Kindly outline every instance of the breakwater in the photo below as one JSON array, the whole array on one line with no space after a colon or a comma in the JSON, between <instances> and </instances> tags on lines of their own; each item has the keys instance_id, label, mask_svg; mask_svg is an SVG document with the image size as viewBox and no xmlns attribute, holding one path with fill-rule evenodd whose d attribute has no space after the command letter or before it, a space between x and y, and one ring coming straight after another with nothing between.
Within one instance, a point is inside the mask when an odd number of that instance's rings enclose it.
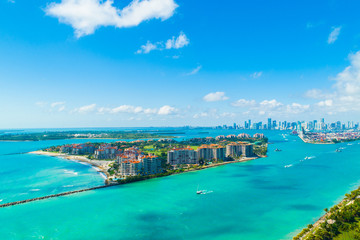
<instances>
[{"instance_id":1,"label":"breakwater","mask_svg":"<svg viewBox=\"0 0 360 240\"><path fill-rule=\"evenodd\" d=\"M0 208L3 208L11 206L23 204L31 202L43 200L51 198L63 196L70 195L83 192L100 189L118 185L120 184L111 184L109 185L104 185L90 188L78 190L70 191L46 196L29 199L18 201L2 204L1 203Z\"/></svg>"}]
</instances>

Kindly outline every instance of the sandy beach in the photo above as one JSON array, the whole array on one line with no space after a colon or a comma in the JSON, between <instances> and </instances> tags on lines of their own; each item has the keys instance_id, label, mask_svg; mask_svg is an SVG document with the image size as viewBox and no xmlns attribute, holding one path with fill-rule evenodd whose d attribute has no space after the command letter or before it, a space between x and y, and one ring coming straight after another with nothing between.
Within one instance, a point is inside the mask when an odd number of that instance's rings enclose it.
<instances>
[{"instance_id":1,"label":"sandy beach","mask_svg":"<svg viewBox=\"0 0 360 240\"><path fill-rule=\"evenodd\" d=\"M113 161L105 161L95 160L91 160L83 156L74 155L70 155L62 153L48 152L39 150L39 151L28 152L31 154L43 155L55 157L60 157L65 159L79 162L83 162L89 164L95 169L99 172L100 172L103 177L107 180L110 178L108 171L110 163L113 163Z\"/></svg>"}]
</instances>

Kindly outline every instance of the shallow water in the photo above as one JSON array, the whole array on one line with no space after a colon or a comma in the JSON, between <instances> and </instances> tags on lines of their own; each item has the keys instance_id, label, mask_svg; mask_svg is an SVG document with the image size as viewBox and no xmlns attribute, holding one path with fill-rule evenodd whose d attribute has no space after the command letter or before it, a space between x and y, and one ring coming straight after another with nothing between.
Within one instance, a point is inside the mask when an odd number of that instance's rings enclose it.
<instances>
[{"instance_id":1,"label":"shallow water","mask_svg":"<svg viewBox=\"0 0 360 240\"><path fill-rule=\"evenodd\" d=\"M282 136L283 132L265 132L273 144L269 144L269 157L243 163L236 163L209 169L103 189L0 209L0 239L247 239L289 239L302 228L322 215L324 208L328 208L342 199L343 195L359 184L360 160L360 146L357 141L352 145L343 144L335 145L312 145L303 143L299 138L292 136ZM101 180L97 173L87 174L92 169L80 164L43 156L33 156L26 161L18 159L20 167L15 169L2 163L5 156L0 156L1 169L14 179L21 178L20 182L13 183L11 179L0 187L0 191L8 191L18 194L24 189L40 189L29 194L44 193L65 185L74 185L80 182L91 185L91 175L97 180ZM242 131L209 130L209 135L229 134ZM195 194L198 187L212 192L208 194L200 195ZM192 130L182 137L198 136L197 130ZM65 174L64 170L78 172L78 176L71 176L71 172ZM70 167L65 164L88 168L84 172L74 166ZM339 154L334 151L337 147L345 147ZM48 188L41 185L47 183L55 188ZM282 152L274 152L275 148L281 148ZM81 182L79 178L82 174L86 175ZM0 183L7 181L0 177Z\"/></svg>"}]
</instances>

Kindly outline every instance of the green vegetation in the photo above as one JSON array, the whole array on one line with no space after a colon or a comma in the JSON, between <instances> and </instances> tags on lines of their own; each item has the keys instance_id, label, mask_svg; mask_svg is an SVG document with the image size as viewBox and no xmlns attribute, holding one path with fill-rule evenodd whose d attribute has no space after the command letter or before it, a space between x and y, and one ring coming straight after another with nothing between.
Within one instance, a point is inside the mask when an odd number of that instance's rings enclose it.
<instances>
[{"instance_id":1,"label":"green vegetation","mask_svg":"<svg viewBox=\"0 0 360 240\"><path fill-rule=\"evenodd\" d=\"M351 142L360 140L360 138L356 138L352 139L345 139L339 140L333 139L332 142L336 144L336 143Z\"/></svg>"},{"instance_id":2,"label":"green vegetation","mask_svg":"<svg viewBox=\"0 0 360 240\"><path fill-rule=\"evenodd\" d=\"M0 140L7 141L33 141L50 140L73 139L80 138L80 139L84 138L93 139L141 139L162 138L173 138L173 136L167 136L160 133L154 134L156 133L151 133L135 131L128 132L122 131L107 131L103 132L95 131L64 131L62 132L55 132L33 133L9 134L0 135Z\"/></svg>"},{"instance_id":3,"label":"green vegetation","mask_svg":"<svg viewBox=\"0 0 360 240\"><path fill-rule=\"evenodd\" d=\"M267 152L267 144L263 144L261 145L254 145L253 150L255 155L256 154L258 156L266 156Z\"/></svg>"},{"instance_id":4,"label":"green vegetation","mask_svg":"<svg viewBox=\"0 0 360 240\"><path fill-rule=\"evenodd\" d=\"M352 239L350 240L360 239L360 188L359 188L346 195L345 199L340 203L329 210L328 209L324 209L326 213L322 219L323 221L315 227L312 225L307 225L309 226L301 231L297 236L292 239L296 240L300 239L309 240L331 240L329 239L343 240Z\"/></svg>"}]
</instances>

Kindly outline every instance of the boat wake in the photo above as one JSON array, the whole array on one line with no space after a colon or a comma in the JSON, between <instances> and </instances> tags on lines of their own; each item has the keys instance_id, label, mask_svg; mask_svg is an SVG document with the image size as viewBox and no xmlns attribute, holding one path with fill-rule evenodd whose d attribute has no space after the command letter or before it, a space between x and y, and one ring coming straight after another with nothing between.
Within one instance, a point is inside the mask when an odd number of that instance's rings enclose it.
<instances>
[{"instance_id":1,"label":"boat wake","mask_svg":"<svg viewBox=\"0 0 360 240\"><path fill-rule=\"evenodd\" d=\"M203 190L202 189L200 195L201 193L201 195L213 193L213 191Z\"/></svg>"},{"instance_id":2,"label":"boat wake","mask_svg":"<svg viewBox=\"0 0 360 240\"><path fill-rule=\"evenodd\" d=\"M29 191L33 192L40 191L40 189L32 189Z\"/></svg>"},{"instance_id":3,"label":"boat wake","mask_svg":"<svg viewBox=\"0 0 360 240\"><path fill-rule=\"evenodd\" d=\"M69 174L78 175L78 173L74 171L70 170L64 170L64 173Z\"/></svg>"},{"instance_id":4,"label":"boat wake","mask_svg":"<svg viewBox=\"0 0 360 240\"><path fill-rule=\"evenodd\" d=\"M290 165L285 165L284 168L289 168L293 166L293 164L288 164Z\"/></svg>"}]
</instances>

